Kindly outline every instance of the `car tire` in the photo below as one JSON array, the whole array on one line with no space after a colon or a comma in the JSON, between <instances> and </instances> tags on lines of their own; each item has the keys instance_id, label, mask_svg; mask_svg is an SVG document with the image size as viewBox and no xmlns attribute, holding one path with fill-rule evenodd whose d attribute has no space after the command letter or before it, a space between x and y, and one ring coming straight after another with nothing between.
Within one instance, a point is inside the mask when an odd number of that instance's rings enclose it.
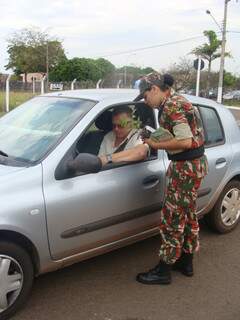
<instances>
[{"instance_id":1,"label":"car tire","mask_svg":"<svg viewBox=\"0 0 240 320\"><path fill-rule=\"evenodd\" d=\"M236 180L232 180L226 185L211 212L205 216L205 219L210 226L216 231L223 234L232 231L237 225L240 219L240 182Z\"/></svg>"},{"instance_id":2,"label":"car tire","mask_svg":"<svg viewBox=\"0 0 240 320\"><path fill-rule=\"evenodd\" d=\"M12 316L26 301L29 294L31 290L32 285L34 276L33 264L31 259L29 255L26 250L14 243L5 241L0 241L0 320L5 320Z\"/></svg>"}]
</instances>

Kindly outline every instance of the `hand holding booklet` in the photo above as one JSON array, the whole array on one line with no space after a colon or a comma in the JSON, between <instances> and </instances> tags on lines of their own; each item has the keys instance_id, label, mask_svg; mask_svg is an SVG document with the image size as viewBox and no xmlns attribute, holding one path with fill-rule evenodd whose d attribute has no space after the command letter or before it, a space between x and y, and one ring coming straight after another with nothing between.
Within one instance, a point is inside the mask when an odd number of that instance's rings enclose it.
<instances>
[{"instance_id":1,"label":"hand holding booklet","mask_svg":"<svg viewBox=\"0 0 240 320\"><path fill-rule=\"evenodd\" d=\"M175 137L169 132L169 130L162 128L164 127L159 127L159 128L152 133L151 133L150 137L152 140L157 142L169 140Z\"/></svg>"},{"instance_id":2,"label":"hand holding booklet","mask_svg":"<svg viewBox=\"0 0 240 320\"><path fill-rule=\"evenodd\" d=\"M142 137L145 138L150 138L154 141L157 142L169 140L173 138L174 137L168 130L163 128L164 127L160 127L157 129L155 129L149 126L145 126L142 133Z\"/></svg>"},{"instance_id":3,"label":"hand holding booklet","mask_svg":"<svg viewBox=\"0 0 240 320\"><path fill-rule=\"evenodd\" d=\"M163 128L164 127L160 127L157 129L155 129L149 126L145 126L142 133L142 138L144 139L149 138L155 142L158 142L170 140L174 138L173 134L168 130ZM181 149L177 150L165 150L170 154L174 154L184 151Z\"/></svg>"}]
</instances>

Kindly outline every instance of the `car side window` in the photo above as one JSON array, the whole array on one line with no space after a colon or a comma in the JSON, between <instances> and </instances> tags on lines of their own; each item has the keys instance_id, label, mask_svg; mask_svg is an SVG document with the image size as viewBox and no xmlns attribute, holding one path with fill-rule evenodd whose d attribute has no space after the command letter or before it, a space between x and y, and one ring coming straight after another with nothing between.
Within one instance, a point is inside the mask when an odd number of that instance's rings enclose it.
<instances>
[{"instance_id":1,"label":"car side window","mask_svg":"<svg viewBox=\"0 0 240 320\"><path fill-rule=\"evenodd\" d=\"M156 123L155 116L152 110L143 103L138 103L134 104L123 104L115 106L110 107L97 116L97 118L90 124L88 128L84 133L79 139L76 145L76 154L83 153L90 153L96 155L98 155L100 148L102 142L106 134L112 131L112 115L113 111L120 107L127 106L132 109L133 113L133 129L136 129L140 134L140 129L146 125L156 128ZM150 155L156 158L157 154L153 151Z\"/></svg>"},{"instance_id":2,"label":"car side window","mask_svg":"<svg viewBox=\"0 0 240 320\"><path fill-rule=\"evenodd\" d=\"M216 110L210 107L200 106L199 108L204 128L205 140L205 146L208 147L215 146L220 144L224 144L225 140L224 135L223 128Z\"/></svg>"}]
</instances>

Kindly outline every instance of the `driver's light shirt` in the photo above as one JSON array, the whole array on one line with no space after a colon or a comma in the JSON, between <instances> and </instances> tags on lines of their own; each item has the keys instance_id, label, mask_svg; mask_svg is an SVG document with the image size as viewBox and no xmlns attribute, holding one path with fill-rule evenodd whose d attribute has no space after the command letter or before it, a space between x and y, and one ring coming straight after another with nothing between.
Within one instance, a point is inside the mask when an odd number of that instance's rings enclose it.
<instances>
[{"instance_id":1,"label":"driver's light shirt","mask_svg":"<svg viewBox=\"0 0 240 320\"><path fill-rule=\"evenodd\" d=\"M131 130L125 140L119 145L115 147L115 143L116 137L115 133L112 131L108 133L105 135L100 147L100 149L98 155L100 156L114 153L127 139L128 141L126 145L125 144L124 150L127 150L135 147L138 145L140 145L144 143L140 137L140 131L135 129L132 130Z\"/></svg>"}]
</instances>

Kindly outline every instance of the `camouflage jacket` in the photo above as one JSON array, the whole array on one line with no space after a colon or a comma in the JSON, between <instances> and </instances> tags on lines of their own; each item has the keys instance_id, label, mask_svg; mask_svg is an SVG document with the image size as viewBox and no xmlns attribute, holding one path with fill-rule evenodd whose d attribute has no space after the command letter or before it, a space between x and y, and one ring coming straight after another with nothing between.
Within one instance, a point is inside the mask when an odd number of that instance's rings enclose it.
<instances>
[{"instance_id":1,"label":"camouflage jacket","mask_svg":"<svg viewBox=\"0 0 240 320\"><path fill-rule=\"evenodd\" d=\"M178 140L192 138L192 149L202 146L204 143L204 135L202 123L198 109L183 97L174 93L165 101L162 107L163 108L159 122L160 126L167 130Z\"/></svg>"}]
</instances>

